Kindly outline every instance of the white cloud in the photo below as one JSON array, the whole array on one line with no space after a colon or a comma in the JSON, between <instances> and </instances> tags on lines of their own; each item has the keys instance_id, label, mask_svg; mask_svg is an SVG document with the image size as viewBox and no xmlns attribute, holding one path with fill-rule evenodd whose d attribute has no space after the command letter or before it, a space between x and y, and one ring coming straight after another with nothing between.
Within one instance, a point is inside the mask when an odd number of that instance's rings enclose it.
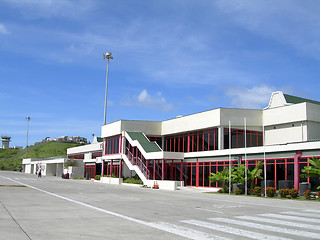
<instances>
[{"instance_id":1,"label":"white cloud","mask_svg":"<svg viewBox=\"0 0 320 240\"><path fill-rule=\"evenodd\" d=\"M132 102L131 100L126 102L124 105L135 105L144 107L152 109L161 110L159 111L167 112L173 110L174 107L173 104L167 102L167 100L163 97L161 92L159 92L155 95L150 95L145 88L144 90L142 90L138 96L134 96Z\"/></svg>"},{"instance_id":2,"label":"white cloud","mask_svg":"<svg viewBox=\"0 0 320 240\"><path fill-rule=\"evenodd\" d=\"M40 18L49 18L57 16L76 17L80 16L84 13L91 9L93 5L92 1L78 0L79 1L65 0L40 0L42 1L34 0L6 0L6 2L15 8L20 10L22 15L27 18L33 19Z\"/></svg>"},{"instance_id":3,"label":"white cloud","mask_svg":"<svg viewBox=\"0 0 320 240\"><path fill-rule=\"evenodd\" d=\"M320 5L318 1L310 1L308 2L296 0L285 0L279 1L275 0L265 1L248 1L242 0L226 1L220 0L216 2L221 11L228 15L228 19L233 20L235 24L261 36L270 38L283 44L288 45L304 53L319 59L320 53L320 17L319 13L320 9Z\"/></svg>"},{"instance_id":4,"label":"white cloud","mask_svg":"<svg viewBox=\"0 0 320 240\"><path fill-rule=\"evenodd\" d=\"M255 86L251 88L231 88L229 89L224 93L229 97L233 99L231 101L232 107L246 108L255 109L261 109L267 106L272 92L276 91L275 87L265 85L261 85L259 86Z\"/></svg>"},{"instance_id":5,"label":"white cloud","mask_svg":"<svg viewBox=\"0 0 320 240\"><path fill-rule=\"evenodd\" d=\"M9 32L4 24L0 23L0 34L7 35L11 33Z\"/></svg>"}]
</instances>

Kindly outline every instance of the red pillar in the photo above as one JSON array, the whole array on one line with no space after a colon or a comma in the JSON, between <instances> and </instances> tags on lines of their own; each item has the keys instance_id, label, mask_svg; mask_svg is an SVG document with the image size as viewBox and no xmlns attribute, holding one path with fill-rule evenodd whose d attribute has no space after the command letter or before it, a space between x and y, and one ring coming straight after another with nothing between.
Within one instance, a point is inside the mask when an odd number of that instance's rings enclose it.
<instances>
[{"instance_id":1,"label":"red pillar","mask_svg":"<svg viewBox=\"0 0 320 240\"><path fill-rule=\"evenodd\" d=\"M110 169L110 177L112 177L113 169L113 160L111 160Z\"/></svg>"},{"instance_id":2,"label":"red pillar","mask_svg":"<svg viewBox=\"0 0 320 240\"><path fill-rule=\"evenodd\" d=\"M120 159L120 161L119 165L120 163L119 168L119 178L122 178L122 159Z\"/></svg>"},{"instance_id":3,"label":"red pillar","mask_svg":"<svg viewBox=\"0 0 320 240\"><path fill-rule=\"evenodd\" d=\"M165 174L164 169L165 171L164 166L165 166L164 163L164 159L162 159L162 180L164 180L165 176L164 176Z\"/></svg>"},{"instance_id":4,"label":"red pillar","mask_svg":"<svg viewBox=\"0 0 320 240\"><path fill-rule=\"evenodd\" d=\"M103 160L102 163L101 176L104 177L104 166L105 160Z\"/></svg>"},{"instance_id":5,"label":"red pillar","mask_svg":"<svg viewBox=\"0 0 320 240\"><path fill-rule=\"evenodd\" d=\"M302 151L300 150L298 150L294 157L294 187L295 189L299 189L300 177L300 168L299 159L302 154Z\"/></svg>"},{"instance_id":6,"label":"red pillar","mask_svg":"<svg viewBox=\"0 0 320 240\"><path fill-rule=\"evenodd\" d=\"M154 158L153 163L153 180L155 180L156 168L156 161Z\"/></svg>"},{"instance_id":7,"label":"red pillar","mask_svg":"<svg viewBox=\"0 0 320 240\"><path fill-rule=\"evenodd\" d=\"M180 165L180 181L183 181L183 160L181 160Z\"/></svg>"}]
</instances>

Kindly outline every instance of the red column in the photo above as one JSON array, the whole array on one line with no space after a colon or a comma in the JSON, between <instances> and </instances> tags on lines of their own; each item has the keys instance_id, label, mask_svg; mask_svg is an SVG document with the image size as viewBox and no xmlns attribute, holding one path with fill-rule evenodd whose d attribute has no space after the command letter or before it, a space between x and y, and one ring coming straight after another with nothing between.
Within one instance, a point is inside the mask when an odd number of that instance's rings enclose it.
<instances>
[{"instance_id":1,"label":"red column","mask_svg":"<svg viewBox=\"0 0 320 240\"><path fill-rule=\"evenodd\" d=\"M295 189L299 189L300 177L300 168L299 159L302 154L301 150L298 150L294 157L294 187Z\"/></svg>"},{"instance_id":2,"label":"red column","mask_svg":"<svg viewBox=\"0 0 320 240\"><path fill-rule=\"evenodd\" d=\"M120 159L120 161L119 165L120 163L119 168L119 178L122 178L122 159Z\"/></svg>"},{"instance_id":3,"label":"red column","mask_svg":"<svg viewBox=\"0 0 320 240\"><path fill-rule=\"evenodd\" d=\"M155 180L156 168L156 161L154 158L153 163L153 180Z\"/></svg>"},{"instance_id":4,"label":"red column","mask_svg":"<svg viewBox=\"0 0 320 240\"><path fill-rule=\"evenodd\" d=\"M104 166L105 160L103 160L102 163L101 176L104 177Z\"/></svg>"},{"instance_id":5,"label":"red column","mask_svg":"<svg viewBox=\"0 0 320 240\"><path fill-rule=\"evenodd\" d=\"M183 160L181 160L180 165L180 181L183 181L183 171L182 173L183 169Z\"/></svg>"},{"instance_id":6,"label":"red column","mask_svg":"<svg viewBox=\"0 0 320 240\"><path fill-rule=\"evenodd\" d=\"M112 177L113 169L113 160L111 160L110 169L110 177Z\"/></svg>"},{"instance_id":7,"label":"red column","mask_svg":"<svg viewBox=\"0 0 320 240\"><path fill-rule=\"evenodd\" d=\"M164 176L165 174L164 169L165 171L164 166L164 159L162 159L162 180L164 180Z\"/></svg>"}]
</instances>

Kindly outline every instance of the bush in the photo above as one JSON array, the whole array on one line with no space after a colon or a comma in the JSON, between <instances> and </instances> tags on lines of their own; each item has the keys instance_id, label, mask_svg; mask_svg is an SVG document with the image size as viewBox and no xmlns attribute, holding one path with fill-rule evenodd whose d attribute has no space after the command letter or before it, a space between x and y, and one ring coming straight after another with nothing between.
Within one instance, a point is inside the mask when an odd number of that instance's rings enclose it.
<instances>
[{"instance_id":1,"label":"bush","mask_svg":"<svg viewBox=\"0 0 320 240\"><path fill-rule=\"evenodd\" d=\"M95 180L100 180L101 176L102 175L96 175L95 178Z\"/></svg>"},{"instance_id":2,"label":"bush","mask_svg":"<svg viewBox=\"0 0 320 240\"><path fill-rule=\"evenodd\" d=\"M254 188L253 193L255 196L261 196L261 187L258 186Z\"/></svg>"},{"instance_id":3,"label":"bush","mask_svg":"<svg viewBox=\"0 0 320 240\"><path fill-rule=\"evenodd\" d=\"M234 191L236 195L238 195L242 194L242 190L241 189L237 189Z\"/></svg>"},{"instance_id":4,"label":"bush","mask_svg":"<svg viewBox=\"0 0 320 240\"><path fill-rule=\"evenodd\" d=\"M123 180L123 183L138 184L142 185L143 183L141 179L137 177L133 177L131 178L127 178Z\"/></svg>"},{"instance_id":5,"label":"bush","mask_svg":"<svg viewBox=\"0 0 320 240\"><path fill-rule=\"evenodd\" d=\"M273 187L267 187L266 189L266 193L268 197L274 197L276 193L276 189Z\"/></svg>"},{"instance_id":6,"label":"bush","mask_svg":"<svg viewBox=\"0 0 320 240\"><path fill-rule=\"evenodd\" d=\"M316 196L319 200L320 196L320 191L316 192Z\"/></svg>"},{"instance_id":7,"label":"bush","mask_svg":"<svg viewBox=\"0 0 320 240\"><path fill-rule=\"evenodd\" d=\"M312 191L308 190L303 193L303 194L306 200L307 198L309 200L311 197L311 192Z\"/></svg>"},{"instance_id":8,"label":"bush","mask_svg":"<svg viewBox=\"0 0 320 240\"><path fill-rule=\"evenodd\" d=\"M285 198L289 195L289 191L291 190L288 189L280 189L279 192L279 194L281 198Z\"/></svg>"},{"instance_id":9,"label":"bush","mask_svg":"<svg viewBox=\"0 0 320 240\"><path fill-rule=\"evenodd\" d=\"M293 188L289 190L289 195L290 193L291 198L298 198L299 192L299 190Z\"/></svg>"}]
</instances>

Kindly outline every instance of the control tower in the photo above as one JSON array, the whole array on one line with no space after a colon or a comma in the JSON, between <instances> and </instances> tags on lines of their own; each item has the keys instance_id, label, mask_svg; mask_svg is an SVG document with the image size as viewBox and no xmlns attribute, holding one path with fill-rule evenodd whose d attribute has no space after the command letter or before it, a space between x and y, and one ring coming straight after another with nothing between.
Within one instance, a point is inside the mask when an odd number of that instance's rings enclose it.
<instances>
[{"instance_id":1,"label":"control tower","mask_svg":"<svg viewBox=\"0 0 320 240\"><path fill-rule=\"evenodd\" d=\"M6 149L9 148L9 144L11 137L5 136L1 136L2 145L2 149Z\"/></svg>"}]
</instances>

